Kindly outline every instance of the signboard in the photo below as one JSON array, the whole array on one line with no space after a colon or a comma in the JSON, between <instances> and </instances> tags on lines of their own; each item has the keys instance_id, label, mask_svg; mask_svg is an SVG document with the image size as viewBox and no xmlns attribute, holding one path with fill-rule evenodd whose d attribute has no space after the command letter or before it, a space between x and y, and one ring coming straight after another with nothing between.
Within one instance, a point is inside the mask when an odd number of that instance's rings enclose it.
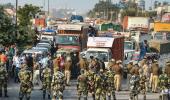
<instances>
[{"instance_id":1,"label":"signboard","mask_svg":"<svg viewBox=\"0 0 170 100\"><path fill-rule=\"evenodd\" d=\"M163 15L162 18L162 22L170 22L170 13L167 13Z\"/></svg>"},{"instance_id":2,"label":"signboard","mask_svg":"<svg viewBox=\"0 0 170 100\"><path fill-rule=\"evenodd\" d=\"M89 37L88 39L87 46L90 47L112 47L114 39L115 38L105 37Z\"/></svg>"},{"instance_id":3,"label":"signboard","mask_svg":"<svg viewBox=\"0 0 170 100\"><path fill-rule=\"evenodd\" d=\"M82 25L78 25L68 24L62 24L64 25L59 25L58 28L58 30L77 30L81 31L82 27Z\"/></svg>"},{"instance_id":4,"label":"signboard","mask_svg":"<svg viewBox=\"0 0 170 100\"><path fill-rule=\"evenodd\" d=\"M127 29L140 28L148 28L149 26L149 18L145 17L128 17L128 25Z\"/></svg>"},{"instance_id":5,"label":"signboard","mask_svg":"<svg viewBox=\"0 0 170 100\"><path fill-rule=\"evenodd\" d=\"M170 31L170 23L161 23L157 22L159 23L154 23L154 30L155 32L162 31Z\"/></svg>"}]
</instances>

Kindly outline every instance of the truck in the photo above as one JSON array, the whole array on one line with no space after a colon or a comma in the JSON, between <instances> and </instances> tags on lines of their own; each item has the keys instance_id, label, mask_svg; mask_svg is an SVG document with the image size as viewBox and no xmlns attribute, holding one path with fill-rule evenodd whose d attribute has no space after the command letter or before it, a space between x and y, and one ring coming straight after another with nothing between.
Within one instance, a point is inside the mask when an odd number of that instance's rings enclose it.
<instances>
[{"instance_id":1,"label":"truck","mask_svg":"<svg viewBox=\"0 0 170 100\"><path fill-rule=\"evenodd\" d=\"M125 16L123 20L123 24L122 27L123 25L123 30L129 30L127 31L133 30L148 31L149 27L149 18L147 17L135 17Z\"/></svg>"},{"instance_id":2,"label":"truck","mask_svg":"<svg viewBox=\"0 0 170 100\"><path fill-rule=\"evenodd\" d=\"M106 68L108 63L111 59L115 59L116 61L119 60L123 60L124 58L124 37L122 36L114 36L112 37L89 37L88 39L87 46L86 55L87 59L90 59L90 56L92 56L99 59L104 61Z\"/></svg>"},{"instance_id":3,"label":"truck","mask_svg":"<svg viewBox=\"0 0 170 100\"><path fill-rule=\"evenodd\" d=\"M170 41L170 23L162 22L155 22L154 25L154 30L153 34L152 34L154 39L157 40L165 40Z\"/></svg>"},{"instance_id":4,"label":"truck","mask_svg":"<svg viewBox=\"0 0 170 100\"><path fill-rule=\"evenodd\" d=\"M89 25L84 23L73 23L71 24L62 24L58 25L58 32L56 40L57 45L58 49L62 48L65 49L69 49L76 50L80 52L81 51L85 48L87 47L87 42L89 27Z\"/></svg>"},{"instance_id":5,"label":"truck","mask_svg":"<svg viewBox=\"0 0 170 100\"><path fill-rule=\"evenodd\" d=\"M149 45L152 51L154 51L159 54L159 64L161 67L165 67L163 66L165 65L167 60L170 60L170 23L160 22L155 22L154 25L154 30L153 34L152 32L153 38L149 43Z\"/></svg>"}]
</instances>

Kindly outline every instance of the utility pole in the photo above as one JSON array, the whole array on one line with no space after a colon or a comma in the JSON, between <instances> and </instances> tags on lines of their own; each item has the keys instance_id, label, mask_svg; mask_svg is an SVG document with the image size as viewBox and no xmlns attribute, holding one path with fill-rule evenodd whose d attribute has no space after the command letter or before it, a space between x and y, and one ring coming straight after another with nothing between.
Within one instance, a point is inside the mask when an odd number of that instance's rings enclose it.
<instances>
[{"instance_id":1,"label":"utility pole","mask_svg":"<svg viewBox=\"0 0 170 100\"><path fill-rule=\"evenodd\" d=\"M18 26L17 28L18 23L17 20L18 22L17 17L18 5L18 0L16 0L16 17L15 22L16 20L15 27L16 28L15 32L17 36L17 34L18 29L17 31Z\"/></svg>"},{"instance_id":2,"label":"utility pole","mask_svg":"<svg viewBox=\"0 0 170 100\"><path fill-rule=\"evenodd\" d=\"M51 1L48 0L48 17L49 15L49 8L50 10L49 6L49 2Z\"/></svg>"}]
</instances>

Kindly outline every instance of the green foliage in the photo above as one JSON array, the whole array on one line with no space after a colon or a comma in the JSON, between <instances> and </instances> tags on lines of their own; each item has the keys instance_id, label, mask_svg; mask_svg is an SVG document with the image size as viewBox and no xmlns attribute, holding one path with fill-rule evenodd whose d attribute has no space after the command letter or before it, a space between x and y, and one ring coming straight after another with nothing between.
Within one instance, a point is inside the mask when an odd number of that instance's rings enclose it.
<instances>
[{"instance_id":1,"label":"green foliage","mask_svg":"<svg viewBox=\"0 0 170 100\"><path fill-rule=\"evenodd\" d=\"M94 8L87 13L88 17L95 17L99 18L97 17L101 18L105 18L109 20L109 19L113 19L116 18L116 13L120 12L119 11L119 8L115 5L112 4L108 2L102 1L100 1L100 2L96 4Z\"/></svg>"},{"instance_id":2,"label":"green foliage","mask_svg":"<svg viewBox=\"0 0 170 100\"><path fill-rule=\"evenodd\" d=\"M22 8L21 6L17 12L19 21L19 25L22 26L26 26L31 25L30 19L31 20L39 11L40 13L40 8L36 6L31 5L33 4L27 5L28 4L24 5Z\"/></svg>"},{"instance_id":3,"label":"green foliage","mask_svg":"<svg viewBox=\"0 0 170 100\"><path fill-rule=\"evenodd\" d=\"M0 5L0 20L1 18L0 23L0 44L7 44L11 43L15 41L15 37L13 33L15 32L15 27L12 23L12 19L8 16L6 15L4 10L4 6Z\"/></svg>"},{"instance_id":4,"label":"green foliage","mask_svg":"<svg viewBox=\"0 0 170 100\"><path fill-rule=\"evenodd\" d=\"M29 43L33 42L33 37L34 39L35 34L34 30L31 29L31 24L32 26L31 19L35 17L36 14L40 12L40 8L36 6L30 5L32 4L28 5L27 4L23 6L24 7L19 8L17 12L18 16L19 23L18 28L18 33L19 33L17 38L17 42L21 44L24 43Z\"/></svg>"}]
</instances>

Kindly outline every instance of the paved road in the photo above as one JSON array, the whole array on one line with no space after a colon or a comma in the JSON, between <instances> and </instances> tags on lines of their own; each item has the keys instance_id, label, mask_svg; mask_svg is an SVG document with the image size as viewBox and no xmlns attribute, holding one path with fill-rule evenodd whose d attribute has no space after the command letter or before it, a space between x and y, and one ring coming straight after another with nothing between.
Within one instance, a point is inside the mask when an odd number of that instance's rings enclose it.
<instances>
[{"instance_id":1,"label":"paved road","mask_svg":"<svg viewBox=\"0 0 170 100\"><path fill-rule=\"evenodd\" d=\"M64 91L64 100L77 100L76 84L76 81L74 80L71 81L71 86L65 88L67 89ZM8 93L10 97L8 98L0 98L0 100L19 100L18 97L19 88L19 84L18 84L11 82L10 81L8 89ZM39 87L35 87L35 88L32 93L31 96L31 100L42 100L42 92L43 91L39 90ZM117 100L128 100L129 96L128 97L129 92L127 91L119 91L121 92L116 92L116 94ZM159 94L155 94L149 93L147 95L147 100L158 100L158 98ZM140 94L139 96L139 100L142 100L142 96ZM92 100L91 96L89 96L88 100ZM123 88L125 88L125 85L123 85ZM48 100L47 98L46 100Z\"/></svg>"}]
</instances>

